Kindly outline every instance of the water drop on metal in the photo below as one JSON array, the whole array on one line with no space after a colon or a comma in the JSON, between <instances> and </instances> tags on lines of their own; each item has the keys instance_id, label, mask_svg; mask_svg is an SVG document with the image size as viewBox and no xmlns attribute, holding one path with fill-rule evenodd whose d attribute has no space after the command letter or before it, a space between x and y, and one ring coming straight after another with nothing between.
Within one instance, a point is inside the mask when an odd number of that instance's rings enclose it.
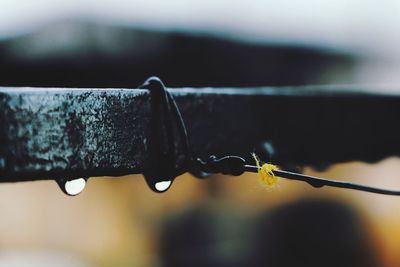
<instances>
[{"instance_id":1,"label":"water drop on metal","mask_svg":"<svg viewBox=\"0 0 400 267\"><path fill-rule=\"evenodd\" d=\"M70 196L75 196L81 193L84 189L86 185L87 179L88 178L78 178L76 179L67 180L61 179L63 180L57 180L57 182L62 191L66 194Z\"/></svg>"},{"instance_id":2,"label":"water drop on metal","mask_svg":"<svg viewBox=\"0 0 400 267\"><path fill-rule=\"evenodd\" d=\"M172 183L173 182L169 180L167 181L163 181L155 183L155 189L159 192L163 192L167 191L170 187Z\"/></svg>"}]
</instances>

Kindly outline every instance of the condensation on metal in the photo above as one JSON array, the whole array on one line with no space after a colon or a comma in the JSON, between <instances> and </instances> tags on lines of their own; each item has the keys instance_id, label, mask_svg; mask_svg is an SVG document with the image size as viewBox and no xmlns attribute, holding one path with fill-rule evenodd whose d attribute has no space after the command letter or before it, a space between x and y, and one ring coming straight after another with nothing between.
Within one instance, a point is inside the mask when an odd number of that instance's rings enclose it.
<instances>
[{"instance_id":1,"label":"condensation on metal","mask_svg":"<svg viewBox=\"0 0 400 267\"><path fill-rule=\"evenodd\" d=\"M231 154L241 156L250 160L250 153L264 141L271 142L276 150L274 161L281 164L326 164L354 160L374 162L388 156L398 155L400 151L400 127L397 123L400 112L400 95L395 87L353 86L324 87L238 88L169 89L175 97L187 126L190 140L195 156L206 158L210 155L222 156ZM76 89L42 88L0 88L0 181L14 181L53 178L58 176L79 177L141 173L146 166L148 154L147 141L150 116L150 102L147 90L131 89Z\"/></svg>"}]
</instances>

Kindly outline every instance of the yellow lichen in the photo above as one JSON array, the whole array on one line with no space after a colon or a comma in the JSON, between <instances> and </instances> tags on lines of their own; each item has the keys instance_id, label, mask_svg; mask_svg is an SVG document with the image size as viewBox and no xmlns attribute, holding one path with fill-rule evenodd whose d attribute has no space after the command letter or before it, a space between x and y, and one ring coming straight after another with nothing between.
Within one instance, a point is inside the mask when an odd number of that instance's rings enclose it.
<instances>
[{"instance_id":1,"label":"yellow lichen","mask_svg":"<svg viewBox=\"0 0 400 267\"><path fill-rule=\"evenodd\" d=\"M274 173L275 170L278 170L278 167L275 165L267 163L264 163L261 165L260 161L255 153L251 153L255 161L258 168L258 174L260 183L268 188L272 188L276 186L277 185L279 181L279 177L277 177Z\"/></svg>"}]
</instances>

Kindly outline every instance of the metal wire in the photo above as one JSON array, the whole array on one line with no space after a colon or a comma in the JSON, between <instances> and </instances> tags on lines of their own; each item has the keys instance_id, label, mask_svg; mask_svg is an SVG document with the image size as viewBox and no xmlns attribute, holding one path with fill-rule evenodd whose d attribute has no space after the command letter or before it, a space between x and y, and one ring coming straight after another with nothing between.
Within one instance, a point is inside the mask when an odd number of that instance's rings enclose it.
<instances>
[{"instance_id":1,"label":"metal wire","mask_svg":"<svg viewBox=\"0 0 400 267\"><path fill-rule=\"evenodd\" d=\"M153 141L158 141L152 145L152 163L160 165L158 169L162 171L154 173L152 172L145 174L146 180L151 188L155 191L154 186L155 182L164 179L172 180L183 171L176 170L176 157L174 136L172 126L175 121L179 133L185 156L186 170L194 174L201 172L210 173L219 173L239 176L245 171L257 173L261 167L252 165L247 165L243 158L236 156L226 156L218 159L213 155L206 161L193 157L185 124L180 111L173 97L168 91L160 79L156 77L150 77L141 88L148 88L153 94L155 105L157 109L154 114L158 116L161 110L166 117L166 127L167 143L169 151L169 158L162 157L160 150L160 137L162 129L159 118L153 121L153 126L152 133L159 136L153 136ZM275 176L292 180L302 181L307 183L314 187L319 188L324 186L328 186L355 190L373 193L400 196L400 191L384 189L343 181L322 178L281 170L271 170Z\"/></svg>"},{"instance_id":2,"label":"metal wire","mask_svg":"<svg viewBox=\"0 0 400 267\"><path fill-rule=\"evenodd\" d=\"M385 189L374 187L343 181L329 179L323 178L297 173L281 170L273 171L276 176L287 179L307 182L311 186L319 188L319 187L328 186L340 188L350 189L367 192L379 194L398 196L400 195L400 191ZM245 165L245 171L250 172L257 173L259 168L257 166L249 165Z\"/></svg>"}]
</instances>

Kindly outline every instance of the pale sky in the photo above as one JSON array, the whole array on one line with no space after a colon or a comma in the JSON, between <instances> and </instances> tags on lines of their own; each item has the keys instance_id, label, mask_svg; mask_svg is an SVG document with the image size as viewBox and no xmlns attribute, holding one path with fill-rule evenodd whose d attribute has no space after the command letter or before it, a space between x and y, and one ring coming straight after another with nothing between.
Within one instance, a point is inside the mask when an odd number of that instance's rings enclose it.
<instances>
[{"instance_id":1,"label":"pale sky","mask_svg":"<svg viewBox=\"0 0 400 267\"><path fill-rule=\"evenodd\" d=\"M380 1L364 0L303 0L299 1L291 0L270 1L262 0L217 0L213 1L201 0L66 0L0 0L0 38L23 33L38 29L42 26L54 21L74 18L103 23L145 27L165 30L196 31L255 41L264 41L319 46L348 51L400 57L400 0L384 0Z\"/></svg>"}]
</instances>

